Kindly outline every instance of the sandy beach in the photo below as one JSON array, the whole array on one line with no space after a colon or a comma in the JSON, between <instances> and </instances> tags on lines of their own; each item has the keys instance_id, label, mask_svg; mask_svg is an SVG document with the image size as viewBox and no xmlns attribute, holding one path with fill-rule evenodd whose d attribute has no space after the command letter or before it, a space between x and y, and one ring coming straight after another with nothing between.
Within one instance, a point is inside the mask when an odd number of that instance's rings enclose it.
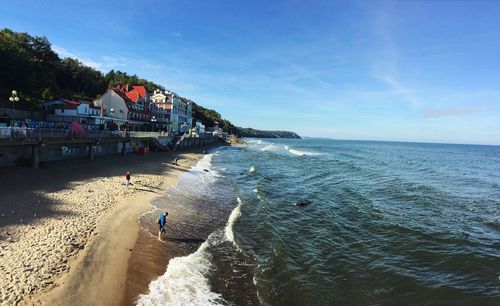
<instances>
[{"instance_id":1,"label":"sandy beach","mask_svg":"<svg viewBox=\"0 0 500 306\"><path fill-rule=\"evenodd\" d=\"M152 153L146 157L137 155L104 157L94 161L76 160L55 162L42 169L10 167L2 169L0 176L2 183L0 189L0 273L4 276L0 280L0 304L11 305L15 304L28 305L34 304L57 305L117 305L122 304L128 262L136 242L139 229L137 218L140 214L150 209L148 201L162 194L165 188L173 184L201 156L195 153L188 153L176 155L168 153ZM131 171L133 185L127 187L124 183L124 171ZM177 155L180 159L178 167L170 163Z\"/></svg>"}]
</instances>

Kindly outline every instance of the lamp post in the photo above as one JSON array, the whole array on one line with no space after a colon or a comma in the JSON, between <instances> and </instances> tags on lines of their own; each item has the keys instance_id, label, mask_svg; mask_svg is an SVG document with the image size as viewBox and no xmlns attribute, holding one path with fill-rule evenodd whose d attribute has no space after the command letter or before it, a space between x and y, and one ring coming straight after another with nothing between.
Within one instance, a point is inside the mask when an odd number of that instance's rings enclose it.
<instances>
[{"instance_id":1,"label":"lamp post","mask_svg":"<svg viewBox=\"0 0 500 306\"><path fill-rule=\"evenodd\" d=\"M12 90L11 94L12 94L9 99L12 103L12 111L14 114L14 102L19 102L19 98L17 94L17 91L16 90Z\"/></svg>"},{"instance_id":2,"label":"lamp post","mask_svg":"<svg viewBox=\"0 0 500 306\"><path fill-rule=\"evenodd\" d=\"M152 131L154 131L155 123L157 120L155 116L152 116L151 120L152 124Z\"/></svg>"}]
</instances>

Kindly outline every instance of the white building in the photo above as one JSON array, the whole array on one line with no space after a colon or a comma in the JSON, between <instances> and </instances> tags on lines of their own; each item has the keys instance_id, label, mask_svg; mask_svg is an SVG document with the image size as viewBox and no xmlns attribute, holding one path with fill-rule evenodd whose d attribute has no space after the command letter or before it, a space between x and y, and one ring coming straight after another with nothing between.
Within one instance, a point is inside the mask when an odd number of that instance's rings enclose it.
<instances>
[{"instance_id":1,"label":"white building","mask_svg":"<svg viewBox=\"0 0 500 306\"><path fill-rule=\"evenodd\" d=\"M194 128L194 129L198 136L199 135L204 135L205 133L205 126L201 121L197 120L196 119L196 124Z\"/></svg>"},{"instance_id":2,"label":"white building","mask_svg":"<svg viewBox=\"0 0 500 306\"><path fill-rule=\"evenodd\" d=\"M127 103L127 99L126 95L122 94L117 90L113 89L108 89L105 93L94 101L94 104L102 109L102 117L111 120L117 121L120 125L128 121L128 113L129 111Z\"/></svg>"},{"instance_id":3,"label":"white building","mask_svg":"<svg viewBox=\"0 0 500 306\"><path fill-rule=\"evenodd\" d=\"M155 116L156 122L158 126L162 126L171 131L171 125L170 127L171 120L172 106L173 104L172 99L172 95L168 95L164 92L158 89L150 96L150 109L153 116Z\"/></svg>"},{"instance_id":4,"label":"white building","mask_svg":"<svg viewBox=\"0 0 500 306\"><path fill-rule=\"evenodd\" d=\"M80 101L80 102L63 99L59 99L61 100L57 100L44 103L43 106L47 114L49 121L58 121L71 122L75 121L83 124L98 125L102 123L101 116L101 111L99 107L95 106L92 102L88 102Z\"/></svg>"},{"instance_id":5,"label":"white building","mask_svg":"<svg viewBox=\"0 0 500 306\"><path fill-rule=\"evenodd\" d=\"M162 120L168 124L169 130L175 133L180 132L188 132L192 125L192 103L182 99L176 94L168 90L164 91L156 90L150 97L151 104L154 105L155 113L158 123Z\"/></svg>"}]
</instances>

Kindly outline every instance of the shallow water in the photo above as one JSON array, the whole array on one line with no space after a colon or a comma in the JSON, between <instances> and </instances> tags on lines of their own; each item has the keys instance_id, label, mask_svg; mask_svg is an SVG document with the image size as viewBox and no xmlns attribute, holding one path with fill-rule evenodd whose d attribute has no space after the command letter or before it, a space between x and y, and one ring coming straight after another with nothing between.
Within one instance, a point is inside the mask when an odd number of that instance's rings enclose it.
<instances>
[{"instance_id":1,"label":"shallow water","mask_svg":"<svg viewBox=\"0 0 500 306\"><path fill-rule=\"evenodd\" d=\"M484 146L348 141L306 139L302 140L249 140L249 146L244 148L224 148L214 152L180 180L179 185L155 205L168 201L178 203L178 217L192 223L192 236L211 237L192 255L170 262L166 273L153 284L151 293L142 297L142 302L163 301L182 303L223 304L318 305L322 304L359 305L372 304L489 305L499 304L500 297L500 147ZM174 289L180 296L172 297L172 283L194 286L191 290ZM304 199L305 206L294 205Z\"/></svg>"}]
</instances>

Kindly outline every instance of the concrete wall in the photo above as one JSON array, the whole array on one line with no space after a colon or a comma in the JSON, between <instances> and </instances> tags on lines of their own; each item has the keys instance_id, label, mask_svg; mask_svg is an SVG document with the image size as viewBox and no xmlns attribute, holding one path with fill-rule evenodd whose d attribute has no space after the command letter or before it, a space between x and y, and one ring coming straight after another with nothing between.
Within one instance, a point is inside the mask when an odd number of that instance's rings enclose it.
<instances>
[{"instance_id":1,"label":"concrete wall","mask_svg":"<svg viewBox=\"0 0 500 306\"><path fill-rule=\"evenodd\" d=\"M174 150L183 150L197 147L222 141L219 137L183 137L178 143L174 145Z\"/></svg>"},{"instance_id":2,"label":"concrete wall","mask_svg":"<svg viewBox=\"0 0 500 306\"><path fill-rule=\"evenodd\" d=\"M25 163L29 164L32 154L32 146L6 146L4 147L0 147L0 166L15 165L21 163Z\"/></svg>"},{"instance_id":3,"label":"concrete wall","mask_svg":"<svg viewBox=\"0 0 500 306\"><path fill-rule=\"evenodd\" d=\"M66 143L68 144L49 144L41 146L37 145L39 151L38 162L52 161L66 159L90 158L90 148L89 144ZM33 160L33 151L35 146L26 145L24 146L0 146L0 166L19 165L30 165ZM105 142L92 145L92 156L95 157L107 155L119 154L123 154L123 142ZM147 145L145 142L133 142L132 146L130 142L125 144L127 152L137 151L138 149Z\"/></svg>"},{"instance_id":4,"label":"concrete wall","mask_svg":"<svg viewBox=\"0 0 500 306\"><path fill-rule=\"evenodd\" d=\"M22 165L26 166L33 165L37 166L39 162L52 161L66 159L94 158L100 156L136 152L141 148L148 146L148 141L131 141L127 142L119 141L113 141L94 144L82 143L50 144L38 145L40 144L19 146L5 144L0 146L0 166L18 165ZM184 150L222 141L218 137L202 138L194 138L186 137L174 146L174 150ZM166 144L173 140L171 136L158 139Z\"/></svg>"}]
</instances>

